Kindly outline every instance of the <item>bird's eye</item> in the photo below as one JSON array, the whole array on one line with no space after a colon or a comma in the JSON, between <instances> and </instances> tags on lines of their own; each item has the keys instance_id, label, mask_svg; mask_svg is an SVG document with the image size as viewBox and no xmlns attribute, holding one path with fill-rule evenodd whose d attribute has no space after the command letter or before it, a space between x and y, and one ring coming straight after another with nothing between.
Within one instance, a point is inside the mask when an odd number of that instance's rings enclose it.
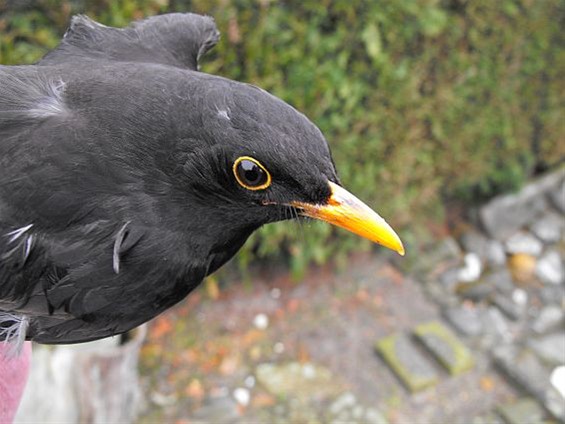
<instances>
[{"instance_id":1,"label":"bird's eye","mask_svg":"<svg viewBox=\"0 0 565 424\"><path fill-rule=\"evenodd\" d=\"M271 183L271 177L269 173L262 164L260 164L256 159L246 156L238 157L233 166L233 172L239 184L245 188L251 190L260 190L269 187Z\"/></svg>"}]
</instances>

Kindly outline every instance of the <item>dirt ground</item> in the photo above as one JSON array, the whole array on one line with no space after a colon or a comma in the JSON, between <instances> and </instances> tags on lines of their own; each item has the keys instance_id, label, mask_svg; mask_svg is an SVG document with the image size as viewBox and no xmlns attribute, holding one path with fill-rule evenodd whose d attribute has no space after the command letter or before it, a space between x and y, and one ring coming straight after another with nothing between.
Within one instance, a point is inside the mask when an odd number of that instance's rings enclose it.
<instances>
[{"instance_id":1,"label":"dirt ground","mask_svg":"<svg viewBox=\"0 0 565 424\"><path fill-rule=\"evenodd\" d=\"M470 371L454 377L438 367L439 381L435 386L415 394L408 391L375 351L375 340L399 330L409 330L421 322L441 318L437 305L426 297L419 282L405 276L391 264L371 253L352 258L346 270L337 272L330 267L312 268L300 283L292 282L286 273L279 271L264 271L255 275L252 285L236 281L219 290L215 282L208 283L186 300L151 324L148 339L142 350L142 377L147 400L142 422L321 422L468 423L488 413L496 405L519 396L493 368L483 352L472 350L476 366ZM288 377L293 366L303 370L305 378Z\"/></svg>"}]
</instances>

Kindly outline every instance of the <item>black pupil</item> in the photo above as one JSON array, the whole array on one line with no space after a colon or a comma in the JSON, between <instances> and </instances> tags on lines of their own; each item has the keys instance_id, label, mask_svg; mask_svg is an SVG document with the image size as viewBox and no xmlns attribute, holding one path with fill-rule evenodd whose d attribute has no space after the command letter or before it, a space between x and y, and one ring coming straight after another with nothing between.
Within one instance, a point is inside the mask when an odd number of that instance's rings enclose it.
<instances>
[{"instance_id":1,"label":"black pupil","mask_svg":"<svg viewBox=\"0 0 565 424\"><path fill-rule=\"evenodd\" d=\"M266 175L264 171L255 163L249 160L242 160L238 166L238 174L242 181L246 184L250 186L257 186L266 183Z\"/></svg>"}]
</instances>

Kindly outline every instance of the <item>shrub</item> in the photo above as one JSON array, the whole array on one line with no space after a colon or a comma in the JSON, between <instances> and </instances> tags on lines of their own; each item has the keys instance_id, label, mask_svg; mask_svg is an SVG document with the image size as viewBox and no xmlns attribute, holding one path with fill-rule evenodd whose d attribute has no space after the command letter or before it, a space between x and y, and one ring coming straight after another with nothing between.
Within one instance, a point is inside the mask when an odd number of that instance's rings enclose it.
<instances>
[{"instance_id":1,"label":"shrub","mask_svg":"<svg viewBox=\"0 0 565 424\"><path fill-rule=\"evenodd\" d=\"M394 0L366 1L352 0L286 1L226 0L62 1L43 0L22 2L20 9L3 9L0 21L0 62L8 64L34 61L57 43L72 13L86 13L108 25L126 25L130 20L165 11L191 11L214 16L223 36L221 42L205 59L204 71L262 86L308 115L324 132L334 152L334 157L344 185L407 233L431 220L442 220L444 200L459 199L470 204L518 187L537 169L544 169L563 161L565 154L563 139L563 91L559 76L565 74L562 25L565 7L561 0ZM239 257L241 262L279 255L281 250L294 253L292 263L297 272L312 261L321 263L333 256L369 246L356 238L322 224L312 223L303 231L288 230L288 225L269 225L256 234Z\"/></svg>"}]
</instances>

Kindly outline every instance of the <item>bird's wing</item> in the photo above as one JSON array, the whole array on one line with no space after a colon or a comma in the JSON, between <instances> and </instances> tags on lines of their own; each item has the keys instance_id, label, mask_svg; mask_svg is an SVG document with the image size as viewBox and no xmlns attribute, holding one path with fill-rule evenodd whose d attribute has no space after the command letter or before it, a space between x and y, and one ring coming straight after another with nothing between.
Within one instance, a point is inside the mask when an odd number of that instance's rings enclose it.
<instances>
[{"instance_id":1,"label":"bird's wing","mask_svg":"<svg viewBox=\"0 0 565 424\"><path fill-rule=\"evenodd\" d=\"M126 62L158 63L197 71L199 58L219 41L219 32L212 17L188 13L174 13L149 18L132 24L123 29L104 26L83 15L73 16L70 26L59 46L44 57L37 65L55 65L87 60L102 60Z\"/></svg>"}]
</instances>

